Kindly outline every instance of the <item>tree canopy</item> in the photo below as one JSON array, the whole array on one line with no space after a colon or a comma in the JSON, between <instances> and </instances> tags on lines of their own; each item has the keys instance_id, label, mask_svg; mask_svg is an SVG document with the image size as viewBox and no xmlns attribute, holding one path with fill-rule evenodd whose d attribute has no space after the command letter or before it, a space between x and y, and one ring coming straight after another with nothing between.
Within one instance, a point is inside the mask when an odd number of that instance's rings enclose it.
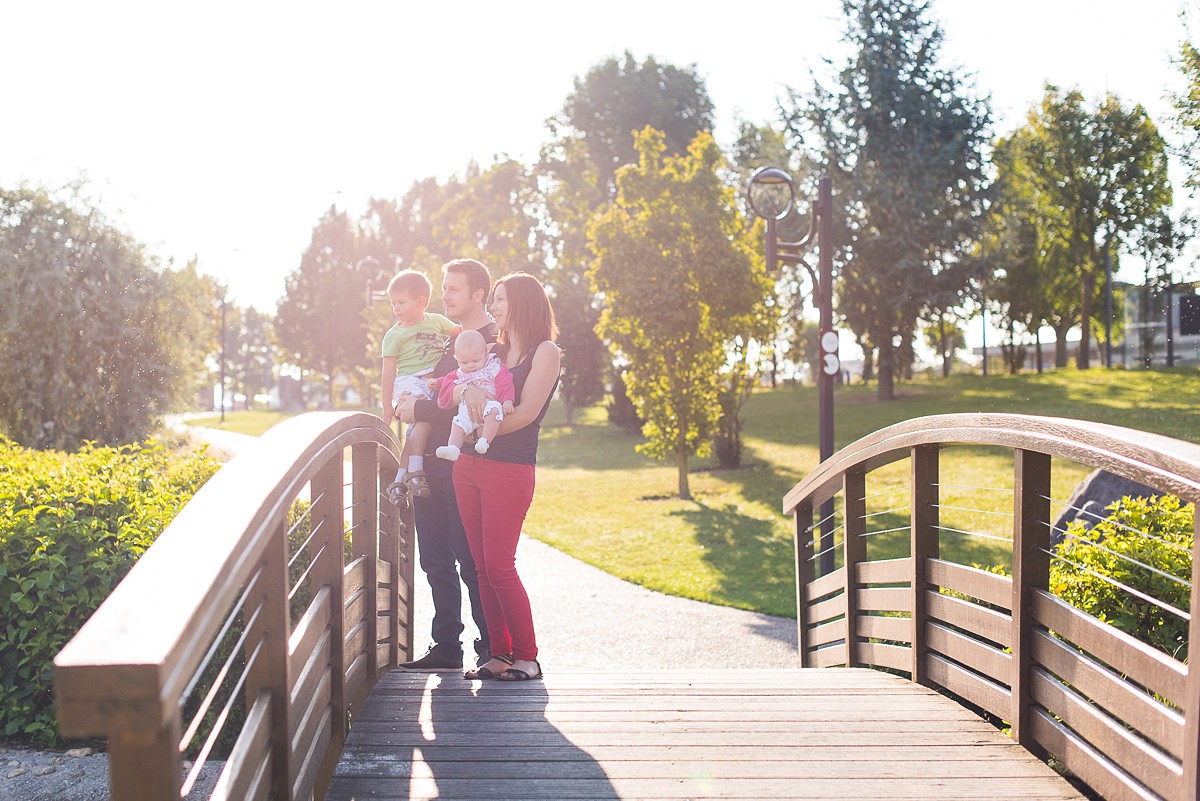
<instances>
[{"instance_id":1,"label":"tree canopy","mask_svg":"<svg viewBox=\"0 0 1200 801\"><path fill-rule=\"evenodd\" d=\"M40 188L0 189L0 341L0 430L23 446L72 450L84 441L123 445L149 436L157 425L157 416L179 406L197 388L217 333L212 282L197 275L194 263L177 270L160 268L137 241L112 225L78 193L63 198Z\"/></svg>"},{"instance_id":2,"label":"tree canopy","mask_svg":"<svg viewBox=\"0 0 1200 801\"><path fill-rule=\"evenodd\" d=\"M968 275L951 271L976 235L981 217L985 178L984 150L990 118L986 103L972 97L960 76L938 64L943 31L929 16L929 3L906 0L843 0L848 26L845 38L854 50L832 90L817 84L810 99L802 99L794 93L790 124L799 132L814 133L821 147L810 155L819 169L831 175L841 205L843 258L836 306L865 348L877 350L878 388L880 398L893 398L896 373L911 361L912 344L918 319L936 297L963 291Z\"/></svg>"},{"instance_id":3,"label":"tree canopy","mask_svg":"<svg viewBox=\"0 0 1200 801\"><path fill-rule=\"evenodd\" d=\"M721 180L723 158L712 136L700 133L682 157L664 157L665 137L648 126L635 138L640 160L617 171L617 197L588 229L596 257L589 275L604 301L599 330L630 365L626 375L629 395L645 421L643 453L677 461L680 498L690 498L687 468L689 456L706 451L720 412L718 395L731 347L739 336L748 337L761 329L762 305L769 288L761 258L755 255L748 220L738 211L735 189Z\"/></svg>"}]
</instances>

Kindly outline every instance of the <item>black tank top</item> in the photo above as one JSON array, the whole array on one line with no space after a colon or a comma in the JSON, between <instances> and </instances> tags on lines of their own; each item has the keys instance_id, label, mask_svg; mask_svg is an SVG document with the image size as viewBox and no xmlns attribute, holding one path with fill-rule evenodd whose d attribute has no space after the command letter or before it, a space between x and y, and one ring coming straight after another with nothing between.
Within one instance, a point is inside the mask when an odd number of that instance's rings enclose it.
<instances>
[{"instance_id":1,"label":"black tank top","mask_svg":"<svg viewBox=\"0 0 1200 801\"><path fill-rule=\"evenodd\" d=\"M523 428L497 437L490 445L488 452L480 458L484 458L509 463L534 465L536 461L540 424L546 413L558 384L558 377L543 406L534 420ZM534 356L540 344L529 351L521 362L511 369L515 394L515 403L520 404L524 385L531 371Z\"/></svg>"}]
</instances>

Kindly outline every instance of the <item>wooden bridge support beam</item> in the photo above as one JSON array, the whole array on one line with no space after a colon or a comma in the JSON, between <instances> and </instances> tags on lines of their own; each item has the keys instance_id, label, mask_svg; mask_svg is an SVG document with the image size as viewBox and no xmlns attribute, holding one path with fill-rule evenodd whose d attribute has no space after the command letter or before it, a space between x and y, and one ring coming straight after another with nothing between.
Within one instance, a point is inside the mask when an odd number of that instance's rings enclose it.
<instances>
[{"instance_id":1,"label":"wooden bridge support beam","mask_svg":"<svg viewBox=\"0 0 1200 801\"><path fill-rule=\"evenodd\" d=\"M1051 459L1047 454L1017 449L1014 453L1014 496L1012 582L1012 674L1010 683L1012 704L1009 720L1013 739L1029 750L1038 752L1031 726L1031 669L1033 664L1034 616L1033 606L1036 590L1047 590L1049 577Z\"/></svg>"},{"instance_id":2,"label":"wooden bridge support beam","mask_svg":"<svg viewBox=\"0 0 1200 801\"><path fill-rule=\"evenodd\" d=\"M1187 671L1187 704L1185 714L1185 737L1183 759L1184 771L1181 797L1187 801L1197 801L1200 797L1200 664L1189 660ZM1190 599L1189 642L1200 642L1200 593L1195 586L1198 580L1197 571L1193 569ZM1200 512L1200 503L1194 510L1194 539L1192 553L1192 566L1200 565Z\"/></svg>"},{"instance_id":3,"label":"wooden bridge support beam","mask_svg":"<svg viewBox=\"0 0 1200 801\"><path fill-rule=\"evenodd\" d=\"M926 632L928 579L927 560L939 557L939 447L931 445L924 445L911 448L911 496L910 507L911 521L912 591L911 620L912 681L929 686L926 661L928 650L928 640Z\"/></svg>"},{"instance_id":4,"label":"wooden bridge support beam","mask_svg":"<svg viewBox=\"0 0 1200 801\"><path fill-rule=\"evenodd\" d=\"M814 580L815 572L813 541L813 507L811 503L804 503L797 508L793 517L794 525L794 543L797 601L797 634L798 649L802 667L811 667L805 611L807 605L804 597L808 586Z\"/></svg>"},{"instance_id":5,"label":"wooden bridge support beam","mask_svg":"<svg viewBox=\"0 0 1200 801\"><path fill-rule=\"evenodd\" d=\"M859 585L858 566L866 560L866 533L865 473L862 469L846 472L843 478L844 558L846 617L846 658L848 667L859 667L857 625L859 613L858 594Z\"/></svg>"}]
</instances>

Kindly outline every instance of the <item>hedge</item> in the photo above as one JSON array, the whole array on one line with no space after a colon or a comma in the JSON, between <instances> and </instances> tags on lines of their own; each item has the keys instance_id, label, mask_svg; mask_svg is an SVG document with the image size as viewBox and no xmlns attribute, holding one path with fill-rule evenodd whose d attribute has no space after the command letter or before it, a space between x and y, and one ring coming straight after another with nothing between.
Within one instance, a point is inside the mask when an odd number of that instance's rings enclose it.
<instances>
[{"instance_id":1,"label":"hedge","mask_svg":"<svg viewBox=\"0 0 1200 801\"><path fill-rule=\"evenodd\" d=\"M52 694L53 658L219 465L204 452L175 455L153 440L117 448L86 445L76 453L27 450L0 436L0 735L27 738L49 745L58 743Z\"/></svg>"}]
</instances>

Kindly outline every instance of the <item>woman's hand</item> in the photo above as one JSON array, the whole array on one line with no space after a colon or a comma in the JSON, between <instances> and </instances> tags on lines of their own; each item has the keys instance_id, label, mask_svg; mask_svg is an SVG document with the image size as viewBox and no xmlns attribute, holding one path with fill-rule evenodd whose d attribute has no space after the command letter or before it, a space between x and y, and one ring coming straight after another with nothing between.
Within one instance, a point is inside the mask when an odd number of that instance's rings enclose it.
<instances>
[{"instance_id":1,"label":"woman's hand","mask_svg":"<svg viewBox=\"0 0 1200 801\"><path fill-rule=\"evenodd\" d=\"M483 423L483 407L488 399L488 395L482 388L472 385L466 385L464 388L460 397L460 401L465 403L469 417L473 425L477 427Z\"/></svg>"}]
</instances>

